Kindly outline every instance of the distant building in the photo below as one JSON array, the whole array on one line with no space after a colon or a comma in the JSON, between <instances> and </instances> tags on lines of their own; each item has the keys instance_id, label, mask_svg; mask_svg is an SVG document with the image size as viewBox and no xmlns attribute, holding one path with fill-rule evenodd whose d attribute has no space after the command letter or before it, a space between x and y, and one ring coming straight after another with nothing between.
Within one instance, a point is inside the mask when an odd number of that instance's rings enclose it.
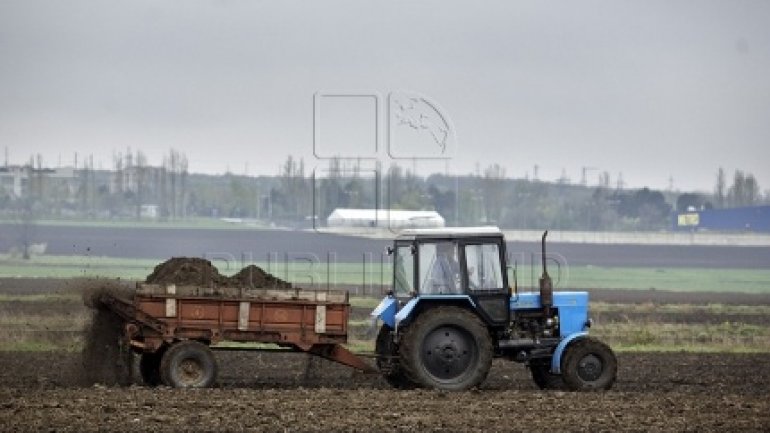
<instances>
[{"instance_id":1,"label":"distant building","mask_svg":"<svg viewBox=\"0 0 770 433\"><path fill-rule=\"evenodd\" d=\"M154 204L142 204L140 207L140 217L147 219L157 219L160 214L160 209L158 205Z\"/></svg>"},{"instance_id":2,"label":"distant building","mask_svg":"<svg viewBox=\"0 0 770 433\"><path fill-rule=\"evenodd\" d=\"M49 168L34 168L29 165L24 166L12 165L0 167L0 191L1 191L13 198L21 198L27 196L30 192L31 185L37 181L37 186L41 183L54 184L60 187L65 187L67 192L74 192L76 189L77 177L75 169L71 167Z\"/></svg>"},{"instance_id":3,"label":"distant building","mask_svg":"<svg viewBox=\"0 0 770 433\"><path fill-rule=\"evenodd\" d=\"M15 198L22 197L27 191L29 183L29 168L20 166L5 166L0 168L0 187L8 195Z\"/></svg>"},{"instance_id":4,"label":"distant building","mask_svg":"<svg viewBox=\"0 0 770 433\"><path fill-rule=\"evenodd\" d=\"M139 192L140 187L146 191L153 183L153 181L161 176L161 168L152 166L131 166L112 172L109 190L111 194L128 192L135 193Z\"/></svg>"},{"instance_id":5,"label":"distant building","mask_svg":"<svg viewBox=\"0 0 770 433\"><path fill-rule=\"evenodd\" d=\"M715 209L681 212L675 214L673 222L673 229L678 231L687 230L735 231L754 232L770 232L770 206L753 206L724 209Z\"/></svg>"},{"instance_id":6,"label":"distant building","mask_svg":"<svg viewBox=\"0 0 770 433\"><path fill-rule=\"evenodd\" d=\"M402 228L421 228L444 227L445 221L443 217L435 211L420 211L377 209L358 209L338 208L333 211L327 219L327 226L332 227L379 227Z\"/></svg>"}]
</instances>

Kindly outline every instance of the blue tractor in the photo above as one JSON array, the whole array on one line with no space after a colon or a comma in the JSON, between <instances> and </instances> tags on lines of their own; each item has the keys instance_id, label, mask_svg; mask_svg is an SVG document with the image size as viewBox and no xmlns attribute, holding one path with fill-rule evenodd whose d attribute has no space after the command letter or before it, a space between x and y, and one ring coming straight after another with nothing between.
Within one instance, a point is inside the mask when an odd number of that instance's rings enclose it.
<instances>
[{"instance_id":1,"label":"blue tractor","mask_svg":"<svg viewBox=\"0 0 770 433\"><path fill-rule=\"evenodd\" d=\"M388 251L393 257L393 287L371 315L382 322L376 341L377 366L387 381L394 387L404 389L422 387L446 390L463 390L478 386L486 379L494 357L504 358L527 365L534 381L540 388L579 391L607 390L614 384L618 362L611 348L586 333L592 322L588 317L588 292L554 292L546 267L545 243L547 231L542 236L543 269L538 292L517 292L515 269L506 265L506 245L502 232L496 227L418 229L402 231Z\"/></svg>"}]
</instances>

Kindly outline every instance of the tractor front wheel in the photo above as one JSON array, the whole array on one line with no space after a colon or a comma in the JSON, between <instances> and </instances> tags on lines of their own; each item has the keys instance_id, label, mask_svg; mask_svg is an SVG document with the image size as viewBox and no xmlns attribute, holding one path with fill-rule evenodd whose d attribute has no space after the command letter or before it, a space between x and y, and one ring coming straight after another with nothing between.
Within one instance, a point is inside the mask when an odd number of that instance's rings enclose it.
<instances>
[{"instance_id":1,"label":"tractor front wheel","mask_svg":"<svg viewBox=\"0 0 770 433\"><path fill-rule=\"evenodd\" d=\"M477 316L463 308L444 306L432 308L420 314L404 333L400 346L401 361L408 378L425 387L453 391L469 389L479 385L485 380L491 366L493 351L491 339L486 327Z\"/></svg>"},{"instance_id":2,"label":"tractor front wheel","mask_svg":"<svg viewBox=\"0 0 770 433\"><path fill-rule=\"evenodd\" d=\"M562 377L567 388L572 391L597 391L610 389L615 381L617 373L617 359L611 348L602 342L592 337L585 337L571 343L566 349L561 361L561 369Z\"/></svg>"},{"instance_id":3,"label":"tractor front wheel","mask_svg":"<svg viewBox=\"0 0 770 433\"><path fill-rule=\"evenodd\" d=\"M217 363L210 348L201 342L187 340L175 343L163 354L160 365L160 374L162 381L165 385L177 388L204 388L212 386L216 379L217 371Z\"/></svg>"}]
</instances>

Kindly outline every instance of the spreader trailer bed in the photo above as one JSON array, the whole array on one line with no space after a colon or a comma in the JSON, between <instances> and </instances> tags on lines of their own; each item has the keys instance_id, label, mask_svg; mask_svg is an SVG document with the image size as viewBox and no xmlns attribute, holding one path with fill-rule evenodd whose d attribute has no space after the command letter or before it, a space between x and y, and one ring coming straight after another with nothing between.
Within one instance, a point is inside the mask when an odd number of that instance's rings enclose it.
<instances>
[{"instance_id":1,"label":"spreader trailer bed","mask_svg":"<svg viewBox=\"0 0 770 433\"><path fill-rule=\"evenodd\" d=\"M343 344L347 343L350 308L348 293L343 291L314 291L298 289L242 289L234 288L216 289L194 286L139 284L132 300L105 293L100 296L100 307L110 310L123 319L123 343L140 355L140 372L145 383L151 386L163 384L175 387L209 387L216 381L217 367L211 346L226 342L275 344L281 348L303 352L331 360L365 372L377 372L371 366L345 348Z\"/></svg>"}]
</instances>

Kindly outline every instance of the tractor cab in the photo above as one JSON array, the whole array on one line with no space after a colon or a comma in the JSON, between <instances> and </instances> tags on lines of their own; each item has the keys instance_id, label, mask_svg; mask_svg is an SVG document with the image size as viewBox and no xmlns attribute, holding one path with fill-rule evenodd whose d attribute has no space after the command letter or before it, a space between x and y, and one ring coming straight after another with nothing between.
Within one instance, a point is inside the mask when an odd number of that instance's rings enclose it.
<instances>
[{"instance_id":1,"label":"tractor cab","mask_svg":"<svg viewBox=\"0 0 770 433\"><path fill-rule=\"evenodd\" d=\"M503 326L508 322L510 293L505 265L505 244L501 230L495 227L463 228L407 230L397 237L389 251L393 256L394 269L393 280L393 296L405 304L413 300L453 300L458 303L466 303L475 308L491 326Z\"/></svg>"}]
</instances>

